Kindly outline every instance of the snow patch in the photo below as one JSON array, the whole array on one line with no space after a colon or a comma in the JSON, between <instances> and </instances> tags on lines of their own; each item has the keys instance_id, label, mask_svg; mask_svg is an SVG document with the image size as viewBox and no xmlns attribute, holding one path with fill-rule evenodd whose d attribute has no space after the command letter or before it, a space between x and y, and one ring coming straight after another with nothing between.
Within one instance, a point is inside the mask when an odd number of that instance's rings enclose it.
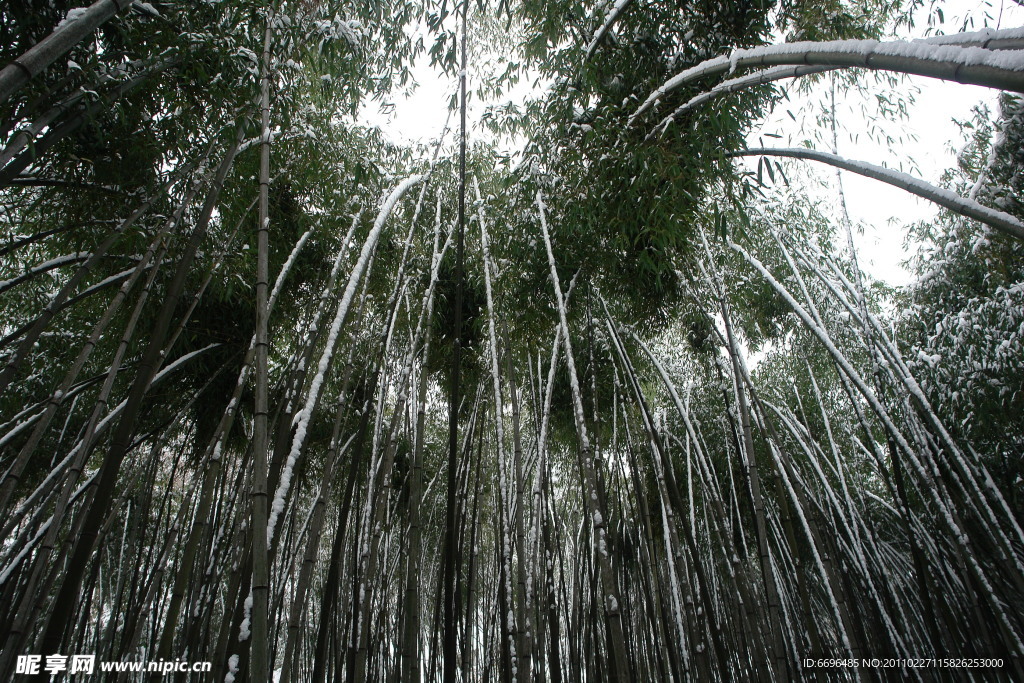
<instances>
[{"instance_id":1,"label":"snow patch","mask_svg":"<svg viewBox=\"0 0 1024 683\"><path fill-rule=\"evenodd\" d=\"M66 17L58 23L54 30L59 30L67 25L80 19L87 14L88 8L86 7L77 7L68 11Z\"/></svg>"}]
</instances>

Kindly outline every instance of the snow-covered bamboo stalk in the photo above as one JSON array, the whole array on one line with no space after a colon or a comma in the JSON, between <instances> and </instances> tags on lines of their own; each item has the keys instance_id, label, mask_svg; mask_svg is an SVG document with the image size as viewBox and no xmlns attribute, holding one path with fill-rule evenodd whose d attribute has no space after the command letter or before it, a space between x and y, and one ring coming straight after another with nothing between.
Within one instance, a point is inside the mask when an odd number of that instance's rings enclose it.
<instances>
[{"instance_id":1,"label":"snow-covered bamboo stalk","mask_svg":"<svg viewBox=\"0 0 1024 683\"><path fill-rule=\"evenodd\" d=\"M584 486L583 493L592 529L592 537L600 575L601 603L608 629L609 649L613 659L611 674L614 680L623 681L630 679L630 663L627 657L621 604L618 585L611 559L612 549L609 544L606 526L607 511L603 509L598 494L597 465L585 422L583 405L572 347L564 299L558 275L547 227L546 210L542 193L538 191L536 201L542 234L548 259L550 275L555 294L571 388L574 419L579 437L581 451L579 458L584 476Z\"/></svg>"},{"instance_id":2,"label":"snow-covered bamboo stalk","mask_svg":"<svg viewBox=\"0 0 1024 683\"><path fill-rule=\"evenodd\" d=\"M314 229L310 228L303 234L293 247L281 269L276 279L270 294L267 305L268 313L273 310L275 304L283 288L286 277L302 249L306 244Z\"/></svg>"},{"instance_id":3,"label":"snow-covered bamboo stalk","mask_svg":"<svg viewBox=\"0 0 1024 683\"><path fill-rule=\"evenodd\" d=\"M842 67L830 65L809 65L800 64L773 67L722 82L711 89L695 96L664 118L646 139L651 139L659 130L663 133L673 121L686 112L722 95L740 91L780 80L831 71ZM993 50L1016 49L1024 48L1024 29L1011 29L1000 31L986 29L981 31L929 37L920 41L932 45L951 45L959 47L973 47Z\"/></svg>"},{"instance_id":4,"label":"snow-covered bamboo stalk","mask_svg":"<svg viewBox=\"0 0 1024 683\"><path fill-rule=\"evenodd\" d=\"M934 503L939 513L939 518L955 543L959 554L963 558L964 570L978 584L980 593L997 617L997 624L1005 639L1005 644L1019 654L1024 655L1024 643L995 593L991 582L976 556L951 504L939 494L938 487L928 483L936 481L917 456L917 452L897 428L890 415L848 360L838 349L822 328L814 322L806 311L763 265L740 245L730 242L729 246L738 253L765 278L775 291L779 293L804 324L823 344L840 369L858 390L884 425L895 443L925 483L924 489Z\"/></svg>"},{"instance_id":5,"label":"snow-covered bamboo stalk","mask_svg":"<svg viewBox=\"0 0 1024 683\"><path fill-rule=\"evenodd\" d=\"M263 644L269 642L269 597L270 587L268 537L259 531L267 524L268 510L267 472L268 428L269 336L268 328L269 308L269 216L271 88L274 9L272 5L266 10L260 80L260 127L261 135L259 153L256 294L254 357L255 386L252 471L250 485L250 504L253 577L251 591L252 601L252 631L255 647L250 647L250 664L253 681L267 681L271 667L267 649Z\"/></svg>"},{"instance_id":6,"label":"snow-covered bamboo stalk","mask_svg":"<svg viewBox=\"0 0 1024 683\"><path fill-rule=\"evenodd\" d=\"M73 109L86 95L84 89L80 89L52 107L41 115L37 116L31 123L20 128L0 152L0 169L2 169L38 135L53 125L60 116Z\"/></svg>"},{"instance_id":7,"label":"snow-covered bamboo stalk","mask_svg":"<svg viewBox=\"0 0 1024 683\"><path fill-rule=\"evenodd\" d=\"M521 514L522 500L511 501L511 486L505 472L515 471L515 466L508 468L504 429L504 402L502 393L500 364L496 330L496 314L493 294L490 249L485 215L478 180L474 176L474 187L477 205L477 214L481 232L481 256L483 266L488 323L487 327L489 347L488 354L494 403L497 460L496 467L503 496L510 504L505 507L512 519L508 519L502 530L505 553L503 558L505 577L508 584L506 590L515 607L515 619L509 619L509 631L514 641L509 643L513 654L513 671L518 682L524 683L530 679L530 662L527 641L529 637L525 614L525 598L522 554L526 549L519 545L517 569L513 571L512 561L513 543L510 528L518 530L522 528ZM516 588L512 588L514 575Z\"/></svg>"},{"instance_id":8,"label":"snow-covered bamboo stalk","mask_svg":"<svg viewBox=\"0 0 1024 683\"><path fill-rule=\"evenodd\" d=\"M724 81L711 89L695 96L668 115L648 135L646 139L650 140L657 134L665 134L668 128L677 118L707 102L723 95L740 91L786 79L833 70L838 67L829 66L785 65L762 70L736 78Z\"/></svg>"},{"instance_id":9,"label":"snow-covered bamboo stalk","mask_svg":"<svg viewBox=\"0 0 1024 683\"><path fill-rule=\"evenodd\" d=\"M730 54L709 59L672 77L650 95L629 119L630 124L654 106L667 94L693 81L734 71L742 67L804 64L837 67L858 67L918 75L1024 93L1024 54L1014 50L999 50L915 41L884 41L868 40L804 41L733 50Z\"/></svg>"},{"instance_id":10,"label":"snow-covered bamboo stalk","mask_svg":"<svg viewBox=\"0 0 1024 683\"><path fill-rule=\"evenodd\" d=\"M73 48L97 28L116 15L131 6L133 0L98 0L86 8L76 8L69 11L67 17L56 27L52 33L0 70L0 105L5 102L24 85L41 73L54 62Z\"/></svg>"},{"instance_id":11,"label":"snow-covered bamboo stalk","mask_svg":"<svg viewBox=\"0 0 1024 683\"><path fill-rule=\"evenodd\" d=\"M962 197L951 191L930 184L908 174L861 161L851 160L823 151L800 148L753 148L729 153L729 156L755 156L759 155L789 157L817 161L898 187L966 217L982 222L1006 234L1024 240L1024 223L1010 214L986 206L969 198Z\"/></svg>"},{"instance_id":12,"label":"snow-covered bamboo stalk","mask_svg":"<svg viewBox=\"0 0 1024 683\"><path fill-rule=\"evenodd\" d=\"M117 226L87 257L74 273L50 299L47 305L18 344L15 351L0 372L0 393L3 393L13 380L21 364L31 352L40 337L62 305L123 234L149 211L151 207L179 181L195 168L195 164L185 164L176 170L170 179Z\"/></svg>"},{"instance_id":13,"label":"snow-covered bamboo stalk","mask_svg":"<svg viewBox=\"0 0 1024 683\"><path fill-rule=\"evenodd\" d=\"M593 38L587 47L585 52L584 61L589 60L601 42L618 20L628 8L632 4L633 0L616 0L615 4L610 9L604 21L600 27L595 33Z\"/></svg>"},{"instance_id":14,"label":"snow-covered bamboo stalk","mask_svg":"<svg viewBox=\"0 0 1024 683\"><path fill-rule=\"evenodd\" d=\"M216 207L226 178L233 165L239 144L244 135L245 123L238 127L236 139L227 149L215 175L204 204L188 241L184 246L176 273L166 293L148 342L137 367L137 373L128 394L127 405L114 430L92 503L82 514L85 521L81 536L75 540L72 558L64 575L41 643L46 651L60 651L65 629L72 615L88 560L92 553L93 543L102 521L103 504L109 501L122 463L131 446L143 400L162 360L161 351L187 277Z\"/></svg>"},{"instance_id":15,"label":"snow-covered bamboo stalk","mask_svg":"<svg viewBox=\"0 0 1024 683\"><path fill-rule=\"evenodd\" d=\"M44 262L34 265L22 274L4 281L0 281L0 294L38 276L59 268L89 260L94 255L88 252L75 252L49 259Z\"/></svg>"},{"instance_id":16,"label":"snow-covered bamboo stalk","mask_svg":"<svg viewBox=\"0 0 1024 683\"><path fill-rule=\"evenodd\" d=\"M337 308L335 316L329 329L325 347L320 358L303 406L296 418L296 429L287 460L294 465L304 445L310 420L319 403L323 384L331 363L341 328L346 318L357 288L366 270L371 257L375 250L385 223L399 200L409 189L422 181L424 176L413 175L401 182L385 200L359 254ZM267 528L267 537L272 539L277 519L283 509L284 499L276 495L270 510ZM285 493L290 480L290 469L287 464L281 478Z\"/></svg>"}]
</instances>

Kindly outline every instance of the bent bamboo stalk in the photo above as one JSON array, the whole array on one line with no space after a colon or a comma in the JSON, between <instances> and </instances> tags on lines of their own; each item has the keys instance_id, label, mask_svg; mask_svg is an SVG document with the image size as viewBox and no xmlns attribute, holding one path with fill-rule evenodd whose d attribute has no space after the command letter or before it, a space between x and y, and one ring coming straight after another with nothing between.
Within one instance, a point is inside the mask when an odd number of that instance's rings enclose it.
<instances>
[{"instance_id":1,"label":"bent bamboo stalk","mask_svg":"<svg viewBox=\"0 0 1024 683\"><path fill-rule=\"evenodd\" d=\"M933 185L902 172L859 161L849 160L834 154L811 149L795 148L753 148L729 153L733 157L761 155L780 156L818 161L898 187L966 217L979 221L1013 237L1024 240L1024 223L1010 214L983 205L976 201L962 197L953 192Z\"/></svg>"}]
</instances>

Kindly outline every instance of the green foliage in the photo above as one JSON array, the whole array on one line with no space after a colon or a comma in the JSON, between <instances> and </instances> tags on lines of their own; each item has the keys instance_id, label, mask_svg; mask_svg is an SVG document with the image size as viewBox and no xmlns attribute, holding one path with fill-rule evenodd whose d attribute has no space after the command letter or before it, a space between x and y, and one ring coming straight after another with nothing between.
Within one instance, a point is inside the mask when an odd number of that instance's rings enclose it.
<instances>
[{"instance_id":1,"label":"green foliage","mask_svg":"<svg viewBox=\"0 0 1024 683\"><path fill-rule=\"evenodd\" d=\"M913 236L923 244L914 264L918 279L905 293L904 313L899 320L904 353L929 399L951 427L970 441L987 462L1003 491L1012 491L1016 511L1024 509L1024 496L1020 484L1022 473L1020 455L1024 450L1024 437L1019 418L1024 406L1024 370L1019 352L1024 322L1022 292L1024 285L1024 254L1020 242L945 213L934 222L915 226ZM983 109L962 126L973 135L959 157L959 168L947 174L946 182L963 194L974 191L979 200L1021 217L1024 213L1020 201L1024 163L1021 150L1023 116L1020 97L1003 96L998 117L994 122Z\"/></svg>"}]
</instances>

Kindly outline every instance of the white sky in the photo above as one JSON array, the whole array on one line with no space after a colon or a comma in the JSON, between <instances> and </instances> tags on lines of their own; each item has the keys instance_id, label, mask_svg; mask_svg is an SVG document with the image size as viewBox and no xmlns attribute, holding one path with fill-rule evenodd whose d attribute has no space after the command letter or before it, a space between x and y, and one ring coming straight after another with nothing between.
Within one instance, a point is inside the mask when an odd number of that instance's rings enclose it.
<instances>
[{"instance_id":1,"label":"white sky","mask_svg":"<svg viewBox=\"0 0 1024 683\"><path fill-rule=\"evenodd\" d=\"M986 88L956 84L923 77L907 77L903 82L907 92L919 88L904 123L882 123L884 130L901 141L891 149L867 140L867 123L859 112L859 95L850 94L843 103L836 97L839 114L839 153L844 156L898 169L912 159L924 180L935 184L944 170L956 164L954 150L964 143L954 119L969 120L973 106L984 100L993 110L998 92ZM851 218L864 229L855 236L862 267L873 276L894 285L906 284L911 276L901 265L910 255L904 245L907 224L935 216L936 206L881 182L844 172L843 181ZM375 124L393 141L407 143L435 140L446 122L448 101L457 85L456 78L430 68L425 55L412 71L420 86L407 98L394 100L390 113L380 112L376 103L363 108L362 117ZM1024 9L1009 0L953 0L939 3L946 22L939 24L933 13L931 32L957 33L966 19L974 18L967 31L984 27L1005 28L1024 25ZM759 145L758 136L766 132L783 134L783 139L764 138L765 146L796 146L806 137L784 112L812 106L814 99L791 94L791 102L785 104L751 135L751 146ZM925 36L927 13L919 8L915 17L919 25L901 37L909 38ZM520 102L530 94L529 84L520 84L506 99ZM469 125L479 117L483 105L470 94ZM821 166L813 171L822 177L832 179L834 170ZM917 171L904 165L904 169L917 176ZM469 74L471 91L473 75L471 68ZM827 151L828 145L817 145Z\"/></svg>"},{"instance_id":2,"label":"white sky","mask_svg":"<svg viewBox=\"0 0 1024 683\"><path fill-rule=\"evenodd\" d=\"M981 101L990 102L990 108L995 109L996 94L990 89L938 82L934 85L923 84L911 113L916 140L906 140L898 150L883 149L876 145L864 144L856 146L840 144L840 153L858 159L897 168L900 158L915 160L923 179L934 184L938 182L944 170L956 165L955 149L963 145L961 132L952 119L970 120L972 108ZM855 232L855 240L863 268L873 276L895 285L906 285L912 277L901 263L912 255L904 243L907 224L934 217L938 209L936 205L893 186L854 174L842 172L851 220L863 226L863 232Z\"/></svg>"}]
</instances>

